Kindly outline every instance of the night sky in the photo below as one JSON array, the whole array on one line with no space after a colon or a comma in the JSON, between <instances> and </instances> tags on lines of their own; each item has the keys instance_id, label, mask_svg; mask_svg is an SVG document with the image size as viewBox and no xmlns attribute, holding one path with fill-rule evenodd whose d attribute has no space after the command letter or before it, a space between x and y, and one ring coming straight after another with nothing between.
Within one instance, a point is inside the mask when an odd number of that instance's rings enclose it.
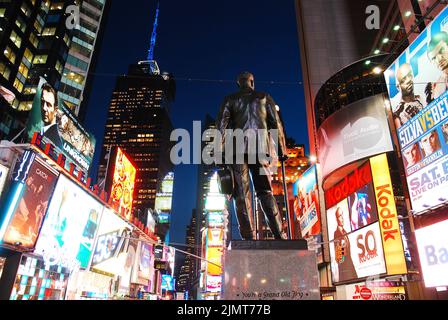
<instances>
[{"instance_id":1,"label":"night sky","mask_svg":"<svg viewBox=\"0 0 448 320\"><path fill-rule=\"evenodd\" d=\"M157 44L155 50L155 57L161 70L173 73L177 84L176 100L171 109L171 118L175 128L183 128L192 131L193 120L204 120L207 113L215 117L221 102L225 96L237 90L236 77L242 71L250 71L255 74L256 89L270 93L282 110L287 135L308 147L307 127L301 76L299 49L294 4L293 0L242 0L211 1L207 0L169 1L161 0ZM87 129L95 135L97 142L93 176L95 177L108 107L117 75L127 73L128 65L146 59L157 1L142 0L122 1L114 0L112 4L97 66L85 124ZM171 242L185 243L185 230L196 202L197 176L197 165L183 165L176 168L172 219Z\"/></svg>"}]
</instances>

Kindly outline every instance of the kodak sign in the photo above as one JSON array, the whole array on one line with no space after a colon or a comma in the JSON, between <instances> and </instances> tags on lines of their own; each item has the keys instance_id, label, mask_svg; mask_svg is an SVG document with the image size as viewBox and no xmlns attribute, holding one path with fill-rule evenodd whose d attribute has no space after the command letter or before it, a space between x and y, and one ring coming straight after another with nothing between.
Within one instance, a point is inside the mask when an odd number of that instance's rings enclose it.
<instances>
[{"instance_id":1,"label":"kodak sign","mask_svg":"<svg viewBox=\"0 0 448 320\"><path fill-rule=\"evenodd\" d=\"M325 192L325 197L326 207L330 208L337 204L341 201L345 199L351 194L360 188L364 186L372 181L372 175L370 167L369 162L368 162L358 168L351 174L346 177L340 182Z\"/></svg>"},{"instance_id":2,"label":"kodak sign","mask_svg":"<svg viewBox=\"0 0 448 320\"><path fill-rule=\"evenodd\" d=\"M383 154L370 159L374 187L378 211L378 215L386 263L387 271L389 275L403 274L407 273L406 264L400 229L392 186L392 182L390 177L387 156Z\"/></svg>"}]
</instances>

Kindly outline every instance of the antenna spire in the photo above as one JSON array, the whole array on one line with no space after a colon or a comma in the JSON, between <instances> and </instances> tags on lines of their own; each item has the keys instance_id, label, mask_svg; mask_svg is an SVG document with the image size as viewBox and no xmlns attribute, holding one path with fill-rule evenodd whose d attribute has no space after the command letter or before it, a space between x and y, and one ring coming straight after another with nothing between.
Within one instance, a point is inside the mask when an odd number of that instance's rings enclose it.
<instances>
[{"instance_id":1,"label":"antenna spire","mask_svg":"<svg viewBox=\"0 0 448 320\"><path fill-rule=\"evenodd\" d=\"M158 24L159 8L160 2L158 2L157 5L155 18L154 22L152 35L151 37L150 48L149 48L147 60L150 60L148 61L154 60L154 50L156 42L157 36L157 28Z\"/></svg>"}]
</instances>

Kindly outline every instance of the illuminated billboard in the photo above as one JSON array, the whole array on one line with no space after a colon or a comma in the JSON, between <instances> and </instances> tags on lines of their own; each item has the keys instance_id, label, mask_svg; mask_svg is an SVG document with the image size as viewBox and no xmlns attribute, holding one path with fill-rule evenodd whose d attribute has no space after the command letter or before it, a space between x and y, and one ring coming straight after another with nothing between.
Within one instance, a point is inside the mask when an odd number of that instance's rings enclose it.
<instances>
[{"instance_id":1,"label":"illuminated billboard","mask_svg":"<svg viewBox=\"0 0 448 320\"><path fill-rule=\"evenodd\" d=\"M99 226L95 249L92 255L91 268L98 271L108 273L108 274L119 275L122 270L125 275L130 274L129 265L125 269L128 253L128 242L132 232L131 226L109 209L105 209Z\"/></svg>"},{"instance_id":2,"label":"illuminated billboard","mask_svg":"<svg viewBox=\"0 0 448 320\"><path fill-rule=\"evenodd\" d=\"M324 179L340 168L355 161L386 152L393 151L393 147L387 117L384 110L385 106L385 101L383 95L381 94L357 101L345 107L334 113L323 122L318 131L318 157L322 170L322 174Z\"/></svg>"},{"instance_id":3,"label":"illuminated billboard","mask_svg":"<svg viewBox=\"0 0 448 320\"><path fill-rule=\"evenodd\" d=\"M162 275L162 280L161 289L164 290L170 291L174 291L174 278L170 275Z\"/></svg>"},{"instance_id":4,"label":"illuminated billboard","mask_svg":"<svg viewBox=\"0 0 448 320\"><path fill-rule=\"evenodd\" d=\"M325 192L327 211L328 234L330 241L334 244L330 245L331 263L334 283L345 282L360 278L386 273L390 275L405 274L407 271L402 240L387 158L385 154L372 158L331 188Z\"/></svg>"},{"instance_id":5,"label":"illuminated billboard","mask_svg":"<svg viewBox=\"0 0 448 320\"><path fill-rule=\"evenodd\" d=\"M321 231L320 224L320 219L319 196L318 191L316 166L313 166L305 172L293 186L294 200L294 212L299 223L301 232L303 238L307 238L318 235Z\"/></svg>"},{"instance_id":6,"label":"illuminated billboard","mask_svg":"<svg viewBox=\"0 0 448 320\"><path fill-rule=\"evenodd\" d=\"M155 202L155 210L167 212L171 212L172 206L173 191L174 177L174 173L170 172L164 178L161 183L159 187L159 192L157 192Z\"/></svg>"},{"instance_id":7,"label":"illuminated billboard","mask_svg":"<svg viewBox=\"0 0 448 320\"><path fill-rule=\"evenodd\" d=\"M59 97L55 90L44 78L40 78L40 80L30 113L26 129L27 138L30 142L36 132L40 134L45 142L49 142L53 145L69 159L70 159L84 172L88 173L93 158L95 147L95 138L84 129L78 121L76 117ZM70 169L67 163L66 170Z\"/></svg>"},{"instance_id":8,"label":"illuminated billboard","mask_svg":"<svg viewBox=\"0 0 448 320\"><path fill-rule=\"evenodd\" d=\"M223 247L224 245L224 229L220 228L215 229L211 229L209 228L207 232L207 247Z\"/></svg>"},{"instance_id":9,"label":"illuminated billboard","mask_svg":"<svg viewBox=\"0 0 448 320\"><path fill-rule=\"evenodd\" d=\"M207 220L207 227L210 228L219 228L224 227L224 216L222 212L219 212L213 211L208 213L206 218Z\"/></svg>"},{"instance_id":10,"label":"illuminated billboard","mask_svg":"<svg viewBox=\"0 0 448 320\"><path fill-rule=\"evenodd\" d=\"M408 299L405 288L405 283L400 281L366 281L366 282L347 285L337 287L337 295L339 299L346 300L364 301L373 300L406 300Z\"/></svg>"},{"instance_id":11,"label":"illuminated billboard","mask_svg":"<svg viewBox=\"0 0 448 320\"><path fill-rule=\"evenodd\" d=\"M22 191L21 196L17 197L10 205L11 215L9 221L5 221L6 227L2 242L11 245L16 245L28 249L34 248L48 206L49 200L52 194L57 181L57 174L39 161L33 153L26 153L27 159L23 158L20 167L27 172L23 174L24 183L20 182L16 182L15 188L20 186Z\"/></svg>"},{"instance_id":12,"label":"illuminated billboard","mask_svg":"<svg viewBox=\"0 0 448 320\"><path fill-rule=\"evenodd\" d=\"M0 164L0 198L1 200L2 193L5 185L9 170L8 168Z\"/></svg>"},{"instance_id":13,"label":"illuminated billboard","mask_svg":"<svg viewBox=\"0 0 448 320\"><path fill-rule=\"evenodd\" d=\"M59 265L68 268L72 270L77 267L87 268L94 246L94 241L103 207L96 199L72 181L64 176L60 176L56 185L36 246L35 253L43 255L45 262L48 266Z\"/></svg>"},{"instance_id":14,"label":"illuminated billboard","mask_svg":"<svg viewBox=\"0 0 448 320\"><path fill-rule=\"evenodd\" d=\"M149 281L154 272L154 265L153 246L145 242L144 239L140 239L140 241L137 250L135 262L132 274L132 283L140 284L145 286L149 284Z\"/></svg>"},{"instance_id":15,"label":"illuminated billboard","mask_svg":"<svg viewBox=\"0 0 448 320\"><path fill-rule=\"evenodd\" d=\"M207 248L206 254L207 264L207 275L222 275L223 273L222 266L223 248L221 247L209 247L211 248Z\"/></svg>"},{"instance_id":16,"label":"illuminated billboard","mask_svg":"<svg viewBox=\"0 0 448 320\"><path fill-rule=\"evenodd\" d=\"M421 266L426 287L435 287L448 286L448 231L448 220L440 222L417 230L415 232L420 259Z\"/></svg>"},{"instance_id":17,"label":"illuminated billboard","mask_svg":"<svg viewBox=\"0 0 448 320\"><path fill-rule=\"evenodd\" d=\"M166 211L171 211L172 205L172 195L160 195L160 194L156 196L155 203L155 210Z\"/></svg>"},{"instance_id":18,"label":"illuminated billboard","mask_svg":"<svg viewBox=\"0 0 448 320\"><path fill-rule=\"evenodd\" d=\"M333 279L334 283L350 281L359 278L386 273L390 275L403 274L407 273L406 263L397 212L389 170L389 166L386 155L381 155L371 158L335 185L325 192L325 198L327 209L328 237L331 242L330 251ZM367 258L363 252L368 252Z\"/></svg>"},{"instance_id":19,"label":"illuminated billboard","mask_svg":"<svg viewBox=\"0 0 448 320\"><path fill-rule=\"evenodd\" d=\"M447 91L448 65L448 8L445 8L411 44L385 72L385 76L392 108L393 117L397 132L398 139L404 162L412 207L416 213L432 208L448 200L446 189L448 185L448 95Z\"/></svg>"},{"instance_id":20,"label":"illuminated billboard","mask_svg":"<svg viewBox=\"0 0 448 320\"><path fill-rule=\"evenodd\" d=\"M223 277L221 276L210 276L210 275L206 277L206 291L210 293L220 293L222 290L222 285Z\"/></svg>"},{"instance_id":21,"label":"illuminated billboard","mask_svg":"<svg viewBox=\"0 0 448 320\"><path fill-rule=\"evenodd\" d=\"M109 169L108 177L106 183L106 190L108 190L110 197L109 201L114 209L128 220L130 220L132 216L132 207L135 182L137 170L130 160L120 148L116 147L112 150L113 155L110 160L112 164Z\"/></svg>"}]
</instances>

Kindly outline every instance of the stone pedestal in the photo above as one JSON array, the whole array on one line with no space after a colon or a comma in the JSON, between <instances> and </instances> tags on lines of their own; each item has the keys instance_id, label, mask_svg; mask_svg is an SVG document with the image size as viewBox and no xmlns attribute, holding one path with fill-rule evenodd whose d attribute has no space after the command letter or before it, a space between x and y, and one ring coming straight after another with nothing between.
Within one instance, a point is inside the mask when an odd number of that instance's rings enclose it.
<instances>
[{"instance_id":1,"label":"stone pedestal","mask_svg":"<svg viewBox=\"0 0 448 320\"><path fill-rule=\"evenodd\" d=\"M307 243L303 240L295 241L233 241L224 258L224 300L320 300L317 260L314 251L307 251Z\"/></svg>"}]
</instances>

